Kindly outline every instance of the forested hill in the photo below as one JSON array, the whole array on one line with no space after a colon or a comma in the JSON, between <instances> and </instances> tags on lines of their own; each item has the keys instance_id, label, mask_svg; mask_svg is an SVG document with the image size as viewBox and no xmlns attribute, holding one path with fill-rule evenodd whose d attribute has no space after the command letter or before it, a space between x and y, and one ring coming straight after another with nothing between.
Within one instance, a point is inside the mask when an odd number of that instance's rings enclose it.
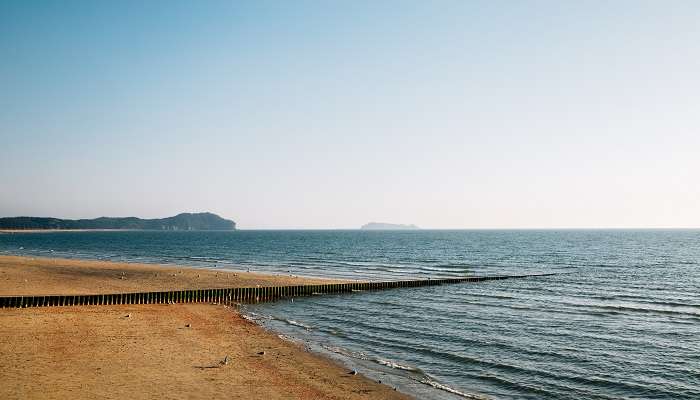
<instances>
[{"instance_id":1,"label":"forested hill","mask_svg":"<svg viewBox=\"0 0 700 400\"><path fill-rule=\"evenodd\" d=\"M215 214L206 212L204 213L182 213L172 217L157 219L143 219L135 217L102 217L94 219L80 219L76 220L40 217L18 217L0 218L0 229L51 229L55 230L70 229L118 229L141 230L235 230L236 222L222 218Z\"/></svg>"}]
</instances>

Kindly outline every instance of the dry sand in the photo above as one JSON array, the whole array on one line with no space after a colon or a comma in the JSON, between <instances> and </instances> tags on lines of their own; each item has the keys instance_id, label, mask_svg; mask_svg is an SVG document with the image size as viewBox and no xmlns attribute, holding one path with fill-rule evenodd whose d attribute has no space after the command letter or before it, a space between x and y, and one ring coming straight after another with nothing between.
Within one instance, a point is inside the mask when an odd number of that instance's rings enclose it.
<instances>
[{"instance_id":1,"label":"dry sand","mask_svg":"<svg viewBox=\"0 0 700 400\"><path fill-rule=\"evenodd\" d=\"M0 399L96 399L148 399L152 398L187 399L405 399L409 397L359 375L349 375L347 369L281 338L242 318L233 308L206 304L180 304L176 305L129 305L0 309ZM219 281L213 271L182 270L187 278L163 279L163 267L86 261L30 259L18 257L0 257L0 294L19 293L76 293L97 288L101 290L149 290L205 286ZM224 284L273 284L301 280L297 278L237 274ZM123 270L128 272L126 281L112 275ZM227 355L228 365L221 363ZM168 267L177 273L180 269Z\"/></svg>"},{"instance_id":2,"label":"dry sand","mask_svg":"<svg viewBox=\"0 0 700 400\"><path fill-rule=\"evenodd\" d=\"M295 277L288 275L270 275L242 272L232 272L198 268L186 268L161 265L78 260L55 258L36 258L12 256L0 256L0 295L96 294L128 292L237 287L312 284L316 283L345 282L326 279L318 279Z\"/></svg>"}]
</instances>

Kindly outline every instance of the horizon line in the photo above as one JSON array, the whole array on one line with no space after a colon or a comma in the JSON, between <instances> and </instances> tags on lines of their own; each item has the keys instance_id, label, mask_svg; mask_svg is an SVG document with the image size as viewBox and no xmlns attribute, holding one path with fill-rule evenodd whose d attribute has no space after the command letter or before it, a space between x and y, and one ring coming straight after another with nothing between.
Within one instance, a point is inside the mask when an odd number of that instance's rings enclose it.
<instances>
[{"instance_id":1,"label":"horizon line","mask_svg":"<svg viewBox=\"0 0 700 400\"><path fill-rule=\"evenodd\" d=\"M471 230L700 230L700 227L506 227L468 228L428 228L406 229L373 229L351 228L241 228L237 226L235 230L260 231L277 231L281 230L292 231L351 231L355 230L360 231L438 231Z\"/></svg>"}]
</instances>

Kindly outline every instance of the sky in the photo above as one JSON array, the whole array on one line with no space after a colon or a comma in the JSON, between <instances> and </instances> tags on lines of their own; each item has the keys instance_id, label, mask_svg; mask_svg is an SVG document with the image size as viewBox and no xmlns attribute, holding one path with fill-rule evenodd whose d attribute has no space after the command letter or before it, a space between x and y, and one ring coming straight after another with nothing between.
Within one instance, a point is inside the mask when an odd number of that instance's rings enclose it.
<instances>
[{"instance_id":1,"label":"sky","mask_svg":"<svg viewBox=\"0 0 700 400\"><path fill-rule=\"evenodd\" d=\"M696 1L272 1L5 1L0 2L0 217L20 215L89 218L104 216L166 217L181 212L210 211L235 220L241 229L354 228L371 221L413 224L426 228L627 228L700 227L700 3Z\"/></svg>"}]
</instances>

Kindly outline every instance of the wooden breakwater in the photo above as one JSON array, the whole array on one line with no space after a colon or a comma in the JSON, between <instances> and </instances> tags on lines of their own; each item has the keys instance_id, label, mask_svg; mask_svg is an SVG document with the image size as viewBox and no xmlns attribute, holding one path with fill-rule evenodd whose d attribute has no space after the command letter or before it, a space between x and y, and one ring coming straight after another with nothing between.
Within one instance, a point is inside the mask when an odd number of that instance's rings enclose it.
<instances>
[{"instance_id":1,"label":"wooden breakwater","mask_svg":"<svg viewBox=\"0 0 700 400\"><path fill-rule=\"evenodd\" d=\"M333 294L363 291L418 287L469 282L474 282L553 275L555 274L540 274L536 275L515 275L413 280L374 282L361 282L282 286L221 288L127 293L100 294L50 295L12 296L0 296L0 308L13 308L90 305L151 304L192 303L213 302L228 304L233 303L253 303L271 301L288 298L325 294Z\"/></svg>"}]
</instances>

